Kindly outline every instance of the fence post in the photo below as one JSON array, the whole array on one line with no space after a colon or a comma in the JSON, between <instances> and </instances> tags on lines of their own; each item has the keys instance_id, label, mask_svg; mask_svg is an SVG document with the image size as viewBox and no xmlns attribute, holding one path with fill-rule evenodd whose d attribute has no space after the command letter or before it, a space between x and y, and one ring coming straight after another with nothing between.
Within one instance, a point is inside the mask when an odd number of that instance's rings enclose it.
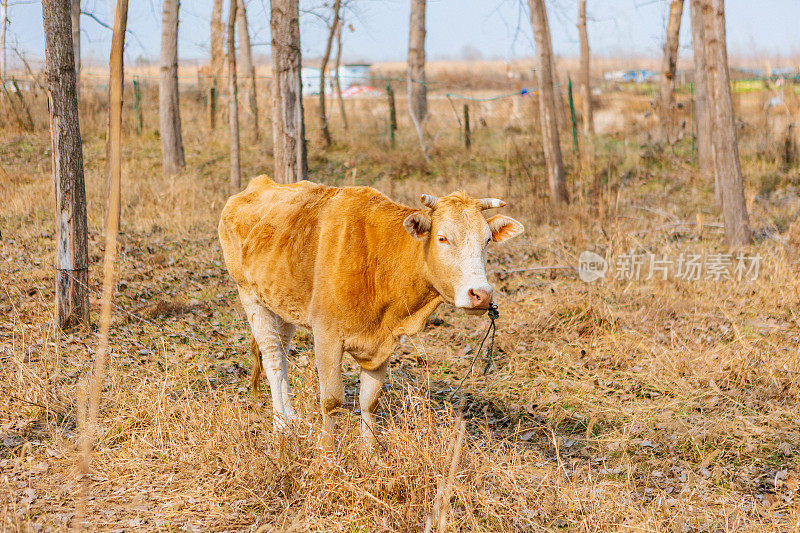
<instances>
[{"instance_id":1,"label":"fence post","mask_svg":"<svg viewBox=\"0 0 800 533\"><path fill-rule=\"evenodd\" d=\"M511 194L512 184L512 180L510 164L511 140L510 136L506 135L505 152L505 170L506 192L505 196L510 202L512 199Z\"/></svg>"},{"instance_id":2,"label":"fence post","mask_svg":"<svg viewBox=\"0 0 800 533\"><path fill-rule=\"evenodd\" d=\"M787 127L784 140L783 155L782 153L783 162L786 167L790 167L797 159L793 137L793 130L794 126L791 122Z\"/></svg>"},{"instance_id":3,"label":"fence post","mask_svg":"<svg viewBox=\"0 0 800 533\"><path fill-rule=\"evenodd\" d=\"M141 134L143 130L143 112L141 102L141 85L137 75L133 80L134 103L135 119L135 130L137 134Z\"/></svg>"},{"instance_id":4,"label":"fence post","mask_svg":"<svg viewBox=\"0 0 800 533\"><path fill-rule=\"evenodd\" d=\"M4 80L0 80L0 85L5 96L13 113L16 122L18 126L23 129L26 129L26 125L24 124L16 105L13 100L7 88Z\"/></svg>"},{"instance_id":5,"label":"fence post","mask_svg":"<svg viewBox=\"0 0 800 533\"><path fill-rule=\"evenodd\" d=\"M31 114L30 109L17 83L16 78L12 77L12 84L15 90L15 95L21 103L27 119L29 132L35 130L35 125Z\"/></svg>"},{"instance_id":6,"label":"fence post","mask_svg":"<svg viewBox=\"0 0 800 533\"><path fill-rule=\"evenodd\" d=\"M469 114L469 106L465 103L463 106L464 126L464 130L465 138L464 136L465 147L468 151L470 149L471 145L470 119Z\"/></svg>"},{"instance_id":7,"label":"fence post","mask_svg":"<svg viewBox=\"0 0 800 533\"><path fill-rule=\"evenodd\" d=\"M212 131L216 129L216 115L217 93L216 86L212 84L209 88L208 104L209 122L209 126Z\"/></svg>"},{"instance_id":8,"label":"fence post","mask_svg":"<svg viewBox=\"0 0 800 533\"><path fill-rule=\"evenodd\" d=\"M389 124L390 144L393 149L395 146L395 133L397 129L397 123L395 102L394 93L390 83L388 81L386 85L386 90L389 108Z\"/></svg>"},{"instance_id":9,"label":"fence post","mask_svg":"<svg viewBox=\"0 0 800 533\"><path fill-rule=\"evenodd\" d=\"M568 99L570 111L570 116L572 129L573 147L576 152L578 152L578 145L576 123L574 106L572 85L571 76L568 80Z\"/></svg>"},{"instance_id":10,"label":"fence post","mask_svg":"<svg viewBox=\"0 0 800 533\"><path fill-rule=\"evenodd\" d=\"M694 165L696 160L696 138L695 119L696 121L695 111L694 82L690 82L691 108L691 125L692 141L691 143L692 165Z\"/></svg>"}]
</instances>

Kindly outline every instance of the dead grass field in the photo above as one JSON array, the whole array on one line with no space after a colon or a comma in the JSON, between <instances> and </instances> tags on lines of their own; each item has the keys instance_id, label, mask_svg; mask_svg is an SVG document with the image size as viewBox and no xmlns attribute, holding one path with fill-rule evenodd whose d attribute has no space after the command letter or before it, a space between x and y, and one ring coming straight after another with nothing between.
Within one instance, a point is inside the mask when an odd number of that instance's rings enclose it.
<instances>
[{"instance_id":1,"label":"dead grass field","mask_svg":"<svg viewBox=\"0 0 800 533\"><path fill-rule=\"evenodd\" d=\"M594 250L614 262L628 251L665 255L725 253L711 177L699 175L691 164L689 139L661 153L647 145L647 97L624 93L600 95L601 106L625 115L626 131L598 138L595 162L581 168L565 128L562 133L573 203L555 211L546 200L541 149L530 102L474 104L473 150L465 152L448 100L432 99L432 160L422 159L400 98L398 148L389 149L383 100L348 101L351 129L344 133L333 110L334 149L320 151L313 102L306 101L312 177L325 183L372 185L394 198L412 204L422 191L440 195L461 187L472 194L502 196L527 227L524 237L492 249L488 266L500 309L494 363L484 377L480 360L451 405L448 397L467 370L488 323L442 306L422 335L404 341L395 352L381 409L379 448L371 454L360 446L353 394L359 377L352 359L346 362L347 400L334 456L326 456L316 444L320 429L310 333L299 330L290 366L296 405L304 424L293 436L272 433L269 398L254 398L249 388L249 333L217 245L216 224L228 190L226 126L210 134L198 98L188 95L183 100L187 171L171 179L161 178L154 93L145 88L145 132L137 137L129 123L124 140L122 235L110 362L103 390L99 435L88 480L76 476L81 392L97 342L96 330L57 335L53 329L53 234L49 142L42 98L32 103L37 131L24 133L7 120L0 141L0 529L11 531L90 529L129 531L420 531L448 471L457 430L455 411L462 399L468 416L464 450L454 474L449 531L800 531L800 261L797 229L791 226L800 211L800 173L795 162L783 162L781 141L762 132L758 105L742 117L742 151L755 244L744 252L763 258L757 280L747 281L616 280L611 272L602 284L579 281L573 268L582 249ZM97 317L103 244L104 108L99 95L83 102L93 317ZM271 169L269 147L245 142L242 160L246 177Z\"/></svg>"}]
</instances>

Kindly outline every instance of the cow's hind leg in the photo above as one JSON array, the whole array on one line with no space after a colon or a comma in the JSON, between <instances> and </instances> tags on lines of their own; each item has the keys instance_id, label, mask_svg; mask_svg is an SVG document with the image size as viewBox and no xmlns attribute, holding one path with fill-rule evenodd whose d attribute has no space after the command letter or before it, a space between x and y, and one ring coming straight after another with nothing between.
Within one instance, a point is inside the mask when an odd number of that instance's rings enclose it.
<instances>
[{"instance_id":1,"label":"cow's hind leg","mask_svg":"<svg viewBox=\"0 0 800 533\"><path fill-rule=\"evenodd\" d=\"M281 353L281 364L282 374L286 379L281 380L281 392L284 403L284 414L288 420L296 420L296 415L291 400L289 380L288 358L290 345L296 328L294 324L285 321L276 316L278 323L279 346Z\"/></svg>"},{"instance_id":2,"label":"cow's hind leg","mask_svg":"<svg viewBox=\"0 0 800 533\"><path fill-rule=\"evenodd\" d=\"M284 429L295 420L295 413L292 406L288 381L288 365L287 358L289 345L294 329L293 325L284 321L274 313L262 305L255 297L244 291L240 290L240 297L258 349L252 351L260 360L260 366L269 381L273 406L274 428L279 429Z\"/></svg>"},{"instance_id":3,"label":"cow's hind leg","mask_svg":"<svg viewBox=\"0 0 800 533\"><path fill-rule=\"evenodd\" d=\"M359 401L362 419L361 429L362 437L368 443L373 444L376 440L376 433L374 412L377 408L382 391L385 378L389 363L388 360L375 370L370 370L362 369L360 373L360 382Z\"/></svg>"},{"instance_id":4,"label":"cow's hind leg","mask_svg":"<svg viewBox=\"0 0 800 533\"><path fill-rule=\"evenodd\" d=\"M342 362L343 348L342 341L333 334L322 327L313 327L315 360L318 373L320 392L320 400L324 431L324 440L327 447L331 449L333 442L333 416L343 403L344 399L344 388L342 378Z\"/></svg>"}]
</instances>

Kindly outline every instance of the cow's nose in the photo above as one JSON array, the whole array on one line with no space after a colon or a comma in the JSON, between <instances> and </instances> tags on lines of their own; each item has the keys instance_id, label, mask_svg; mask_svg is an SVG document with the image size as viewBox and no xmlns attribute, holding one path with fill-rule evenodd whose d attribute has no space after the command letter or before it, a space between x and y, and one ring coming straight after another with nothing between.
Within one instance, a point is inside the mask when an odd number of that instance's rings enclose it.
<instances>
[{"instance_id":1,"label":"cow's nose","mask_svg":"<svg viewBox=\"0 0 800 533\"><path fill-rule=\"evenodd\" d=\"M470 300L471 307L475 309L488 309L492 298L492 289L490 288L487 290L478 288L476 289L470 289L468 293Z\"/></svg>"}]
</instances>

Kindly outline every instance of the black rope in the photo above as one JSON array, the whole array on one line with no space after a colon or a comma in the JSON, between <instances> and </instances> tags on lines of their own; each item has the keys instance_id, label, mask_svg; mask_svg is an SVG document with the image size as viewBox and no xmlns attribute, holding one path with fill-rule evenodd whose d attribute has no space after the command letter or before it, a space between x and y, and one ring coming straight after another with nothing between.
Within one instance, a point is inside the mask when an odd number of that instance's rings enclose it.
<instances>
[{"instance_id":1,"label":"black rope","mask_svg":"<svg viewBox=\"0 0 800 533\"><path fill-rule=\"evenodd\" d=\"M489 328L492 330L492 336L489 348L487 348L487 352L486 363L483 370L483 375L486 375L493 361L496 326L495 321L500 316L496 304L491 303L488 311L488 315L491 321Z\"/></svg>"},{"instance_id":2,"label":"black rope","mask_svg":"<svg viewBox=\"0 0 800 533\"><path fill-rule=\"evenodd\" d=\"M467 374L462 378L457 387L448 398L448 402L452 401L453 397L460 391L466 379L471 375L473 367L478 357L481 353L484 343L491 332L492 336L490 345L487 349L487 361L482 374L485 375L491 365L493 356L496 327L495 320L499 318L498 308L496 304L490 303L488 314L490 323L482 340L471 361Z\"/></svg>"}]
</instances>

